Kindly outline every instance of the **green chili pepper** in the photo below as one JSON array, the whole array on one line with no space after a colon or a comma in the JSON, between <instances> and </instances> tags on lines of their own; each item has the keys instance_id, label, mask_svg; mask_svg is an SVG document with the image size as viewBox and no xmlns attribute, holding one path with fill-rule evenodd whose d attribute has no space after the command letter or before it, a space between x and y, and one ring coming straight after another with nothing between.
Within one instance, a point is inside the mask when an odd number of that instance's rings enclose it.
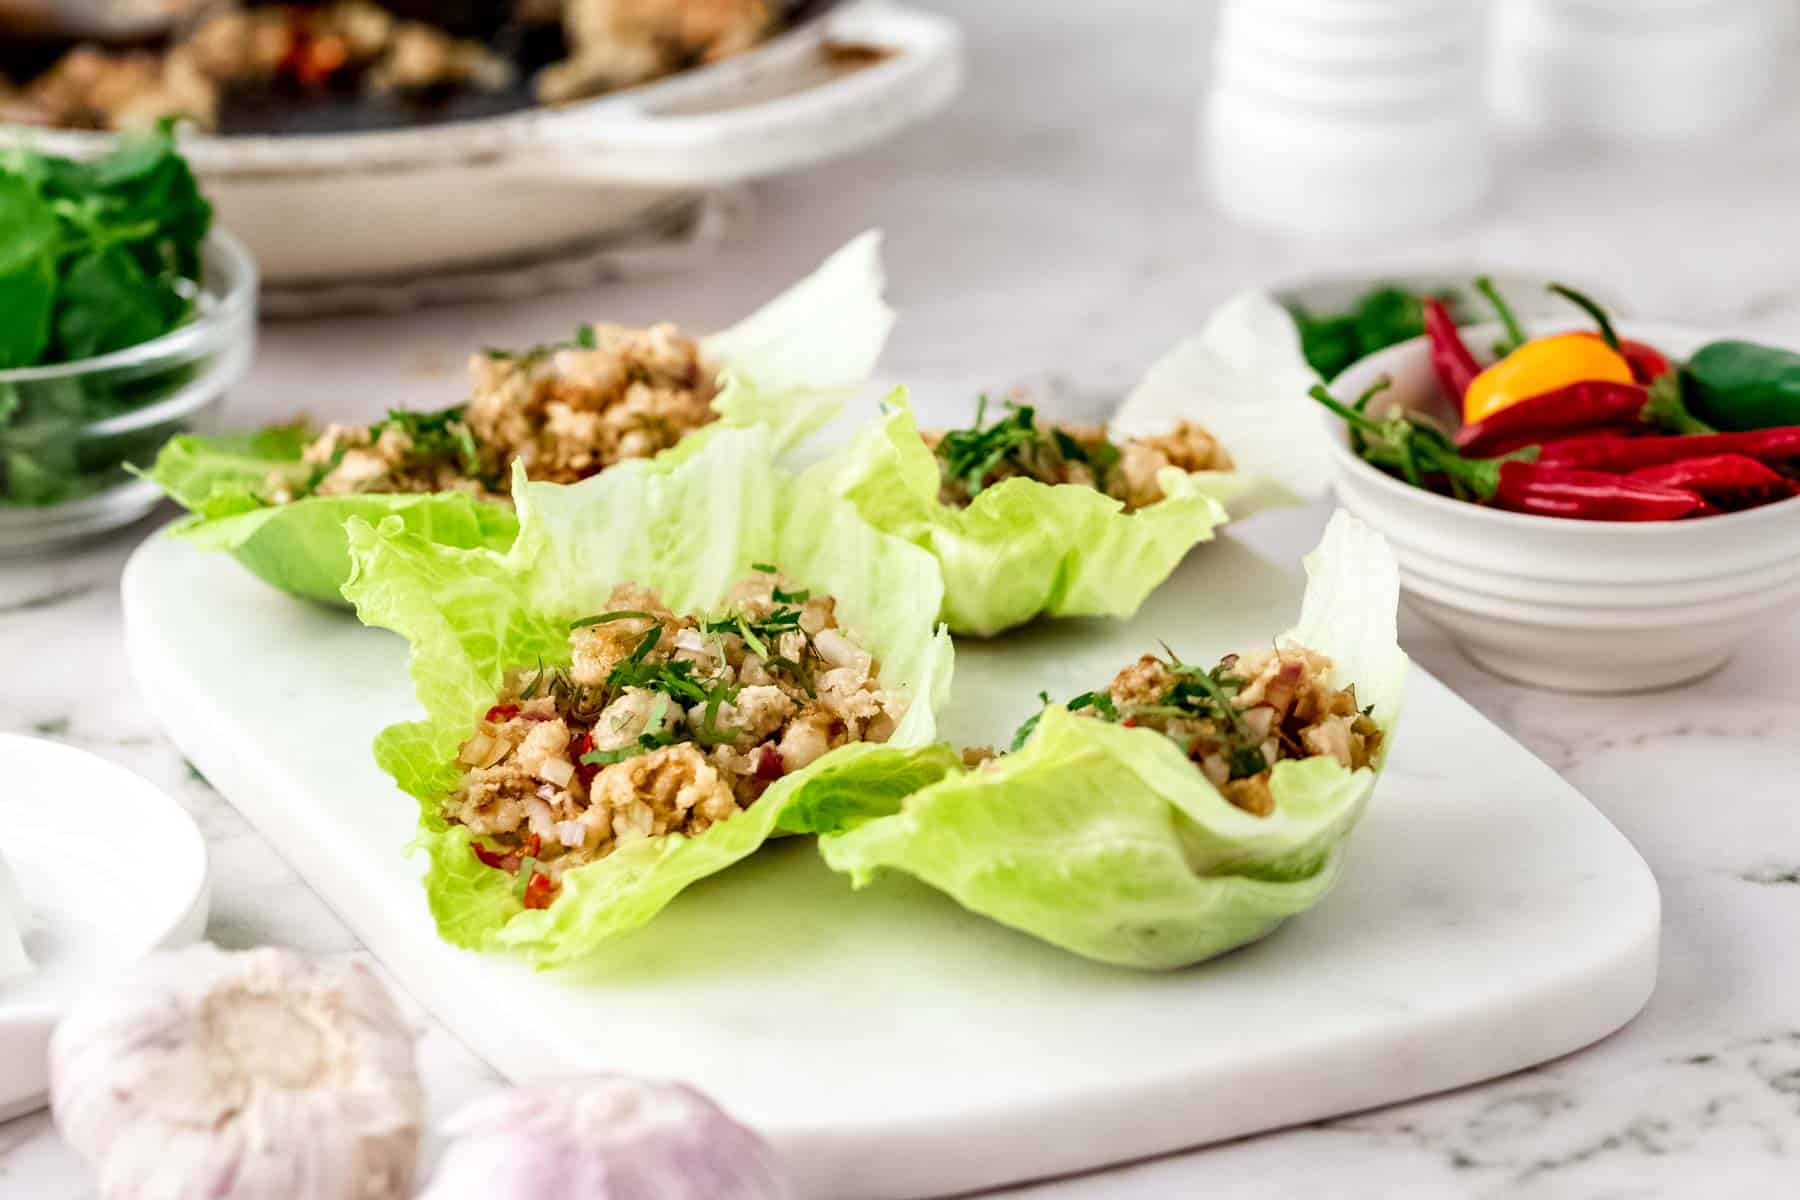
<instances>
[{"instance_id":1,"label":"green chili pepper","mask_svg":"<svg viewBox=\"0 0 1800 1200\"><path fill-rule=\"evenodd\" d=\"M1696 415L1719 429L1735 432L1800 424L1800 352L1741 341L1726 340L1707 344L1697 351L1683 368L1685 400Z\"/></svg>"}]
</instances>

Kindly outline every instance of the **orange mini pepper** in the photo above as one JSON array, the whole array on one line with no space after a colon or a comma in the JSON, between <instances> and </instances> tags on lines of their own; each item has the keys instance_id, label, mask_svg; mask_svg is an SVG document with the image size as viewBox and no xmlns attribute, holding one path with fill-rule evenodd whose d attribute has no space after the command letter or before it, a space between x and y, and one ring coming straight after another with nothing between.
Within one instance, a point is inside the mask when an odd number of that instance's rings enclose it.
<instances>
[{"instance_id":1,"label":"orange mini pepper","mask_svg":"<svg viewBox=\"0 0 1800 1200\"><path fill-rule=\"evenodd\" d=\"M1631 383L1635 380L1631 365L1623 355L1589 333L1572 333L1549 336L1526 342L1499 361L1482 371L1470 384L1463 398L1464 423L1473 424L1519 401L1585 381Z\"/></svg>"}]
</instances>

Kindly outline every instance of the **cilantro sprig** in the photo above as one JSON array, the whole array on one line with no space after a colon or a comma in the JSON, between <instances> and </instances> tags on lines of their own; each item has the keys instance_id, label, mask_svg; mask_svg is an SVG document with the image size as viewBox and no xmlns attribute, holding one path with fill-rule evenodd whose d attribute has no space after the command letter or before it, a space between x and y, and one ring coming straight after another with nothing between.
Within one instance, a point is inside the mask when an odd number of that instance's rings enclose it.
<instances>
[{"instance_id":1,"label":"cilantro sprig","mask_svg":"<svg viewBox=\"0 0 1800 1200\"><path fill-rule=\"evenodd\" d=\"M166 124L155 129L124 135L110 154L87 163L21 149L0 150L0 369L68 362L128 348L159 337L186 322L193 313L201 271L201 246L211 226L212 212Z\"/></svg>"},{"instance_id":2,"label":"cilantro sprig","mask_svg":"<svg viewBox=\"0 0 1800 1200\"><path fill-rule=\"evenodd\" d=\"M70 363L120 351L157 339L189 322L203 301L201 255L213 214L167 127L122 136L110 154L91 161L77 161L20 148L0 149L0 370ZM164 426L97 440L84 432L94 422L139 410L168 397L194 377L195 366L181 358L119 374L0 385L0 505L48 506L90 495L123 479L126 463L146 464L168 436Z\"/></svg>"}]
</instances>

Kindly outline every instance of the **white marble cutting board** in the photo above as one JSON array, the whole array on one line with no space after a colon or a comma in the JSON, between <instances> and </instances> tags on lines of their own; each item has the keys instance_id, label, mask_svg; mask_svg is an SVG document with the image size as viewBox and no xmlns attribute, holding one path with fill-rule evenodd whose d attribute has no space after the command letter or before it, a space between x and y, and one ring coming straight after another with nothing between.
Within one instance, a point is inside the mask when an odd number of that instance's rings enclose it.
<instances>
[{"instance_id":1,"label":"white marble cutting board","mask_svg":"<svg viewBox=\"0 0 1800 1200\"><path fill-rule=\"evenodd\" d=\"M274 593L228 560L157 535L138 550L123 578L128 648L135 680L174 741L277 847L422 1002L500 1071L515 1077L607 1067L690 1080L765 1133L787 1157L806 1197L883 1198L945 1193L1085 1168L1400 1100L1516 1070L1601 1039L1640 1010L1655 983L1660 898L1649 870L1624 838L1568 784L1429 676L1415 672L1391 765L1357 834L1344 883L1324 905L1257 945L1189 971L1151 976L1091 964L971 915L925 887L898 878L853 894L804 841L784 842L687 893L653 924L577 975L548 975L449 948L437 940L403 848L413 832L415 808L372 764L367 743L382 725L415 713L400 640ZM941 726L961 742L1003 741L1042 688L1062 696L1097 684L1160 636L1191 660L1256 643L1291 623L1299 578L1229 539L1198 551L1131 623L1069 622L958 650L956 699Z\"/></svg>"}]
</instances>

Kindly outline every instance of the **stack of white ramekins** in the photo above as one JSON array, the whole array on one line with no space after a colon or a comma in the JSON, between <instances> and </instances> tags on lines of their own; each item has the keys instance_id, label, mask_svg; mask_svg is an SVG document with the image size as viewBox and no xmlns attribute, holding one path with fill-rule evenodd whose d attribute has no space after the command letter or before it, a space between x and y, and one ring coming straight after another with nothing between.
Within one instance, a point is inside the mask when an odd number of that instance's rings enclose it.
<instances>
[{"instance_id":1,"label":"stack of white ramekins","mask_svg":"<svg viewBox=\"0 0 1800 1200\"><path fill-rule=\"evenodd\" d=\"M1714 133L1737 125L1766 105L1787 63L1788 39L1796 7L1792 0L1507 0L1495 6L1495 52L1491 94L1497 114L1517 132L1534 135L1581 135L1633 142L1674 140Z\"/></svg>"},{"instance_id":2,"label":"stack of white ramekins","mask_svg":"<svg viewBox=\"0 0 1800 1200\"><path fill-rule=\"evenodd\" d=\"M1207 173L1219 202L1231 215L1250 223L1326 234L1392 232L1447 219L1473 206L1488 189L1490 160L1480 76L1484 42L1484 6L1464 0L1224 0L1213 50L1212 92L1203 117Z\"/></svg>"},{"instance_id":3,"label":"stack of white ramekins","mask_svg":"<svg viewBox=\"0 0 1800 1200\"><path fill-rule=\"evenodd\" d=\"M1490 124L1521 137L1640 142L1694 138L1735 128L1767 106L1790 55L1797 0L1385 0L1223 0L1212 51L1211 84L1203 115L1204 170L1216 200L1231 216L1251 224L1307 234L1393 235L1462 215L1481 200L1490 181Z\"/></svg>"}]
</instances>

